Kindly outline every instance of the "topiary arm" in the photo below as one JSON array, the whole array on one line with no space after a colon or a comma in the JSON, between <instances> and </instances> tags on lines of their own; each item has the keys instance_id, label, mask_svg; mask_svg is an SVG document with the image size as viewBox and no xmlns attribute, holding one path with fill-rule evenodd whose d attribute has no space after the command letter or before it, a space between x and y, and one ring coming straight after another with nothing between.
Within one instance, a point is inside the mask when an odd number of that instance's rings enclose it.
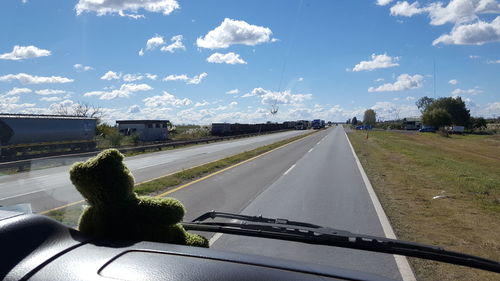
<instances>
[{"instance_id":1,"label":"topiary arm","mask_svg":"<svg viewBox=\"0 0 500 281\"><path fill-rule=\"evenodd\" d=\"M154 222L159 223L157 222L163 223L167 225L172 225L182 221L185 211L184 207L180 201L174 198L159 198L140 196L138 199L138 206L137 210L142 213L138 215L148 221Z\"/></svg>"}]
</instances>

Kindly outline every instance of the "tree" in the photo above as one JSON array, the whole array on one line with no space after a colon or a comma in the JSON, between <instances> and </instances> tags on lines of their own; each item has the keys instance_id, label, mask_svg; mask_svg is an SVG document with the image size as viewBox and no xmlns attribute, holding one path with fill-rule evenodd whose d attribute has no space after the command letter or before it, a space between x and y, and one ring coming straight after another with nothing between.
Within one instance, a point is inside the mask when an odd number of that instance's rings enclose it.
<instances>
[{"instance_id":1,"label":"tree","mask_svg":"<svg viewBox=\"0 0 500 281\"><path fill-rule=\"evenodd\" d=\"M95 118L97 119L97 124L101 124L101 120L104 116L104 111L102 107L97 106L82 102L70 104L61 103L52 110L55 114L64 115L69 115L82 117Z\"/></svg>"},{"instance_id":2,"label":"tree","mask_svg":"<svg viewBox=\"0 0 500 281\"><path fill-rule=\"evenodd\" d=\"M429 110L438 109L442 109L449 113L451 117L451 123L454 125L470 127L470 112L467 108L465 102L459 97L455 98L451 97L443 97L436 100L429 105L425 111Z\"/></svg>"},{"instance_id":3,"label":"tree","mask_svg":"<svg viewBox=\"0 0 500 281\"><path fill-rule=\"evenodd\" d=\"M354 126L356 126L358 122L356 117L353 117L351 121L351 124Z\"/></svg>"},{"instance_id":4,"label":"tree","mask_svg":"<svg viewBox=\"0 0 500 281\"><path fill-rule=\"evenodd\" d=\"M376 122L376 113L373 109L369 109L364 112L364 114L363 123L366 125L374 126Z\"/></svg>"},{"instance_id":5,"label":"tree","mask_svg":"<svg viewBox=\"0 0 500 281\"><path fill-rule=\"evenodd\" d=\"M429 106L435 101L435 99L425 96L416 101L416 105L421 112L422 113L424 113Z\"/></svg>"},{"instance_id":6,"label":"tree","mask_svg":"<svg viewBox=\"0 0 500 281\"><path fill-rule=\"evenodd\" d=\"M479 129L479 130L487 128L487 123L485 118L481 117L476 118L472 117L471 120L472 127L475 129Z\"/></svg>"},{"instance_id":7,"label":"tree","mask_svg":"<svg viewBox=\"0 0 500 281\"><path fill-rule=\"evenodd\" d=\"M350 124L351 123L351 119L348 119L346 122L346 124Z\"/></svg>"},{"instance_id":8,"label":"tree","mask_svg":"<svg viewBox=\"0 0 500 281\"><path fill-rule=\"evenodd\" d=\"M423 124L433 126L437 128L441 128L445 126L453 124L452 123L452 116L444 109L440 108L437 108L433 109L429 109L425 111L422 118Z\"/></svg>"}]
</instances>

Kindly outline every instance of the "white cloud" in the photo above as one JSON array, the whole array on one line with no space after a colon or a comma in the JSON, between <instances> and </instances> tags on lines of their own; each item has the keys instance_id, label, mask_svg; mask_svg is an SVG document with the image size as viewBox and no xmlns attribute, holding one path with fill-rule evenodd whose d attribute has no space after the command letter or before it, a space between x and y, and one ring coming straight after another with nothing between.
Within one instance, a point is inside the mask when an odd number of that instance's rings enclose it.
<instances>
[{"instance_id":1,"label":"white cloud","mask_svg":"<svg viewBox=\"0 0 500 281\"><path fill-rule=\"evenodd\" d=\"M240 59L240 55L233 52L226 53L228 54L215 53L209 56L207 59L208 62L214 63L239 64L246 64L248 63L241 58Z\"/></svg>"},{"instance_id":2,"label":"white cloud","mask_svg":"<svg viewBox=\"0 0 500 281\"><path fill-rule=\"evenodd\" d=\"M34 76L24 73L21 73L17 74L10 74L2 76L0 76L0 81L6 82L10 82L13 80L18 80L20 83L25 84L33 84L56 83L67 83L72 82L75 80L64 77L56 76L45 77L41 76Z\"/></svg>"},{"instance_id":3,"label":"white cloud","mask_svg":"<svg viewBox=\"0 0 500 281\"><path fill-rule=\"evenodd\" d=\"M384 78L377 78L379 79L375 79L374 82L380 82L384 81Z\"/></svg>"},{"instance_id":4,"label":"white cloud","mask_svg":"<svg viewBox=\"0 0 500 281\"><path fill-rule=\"evenodd\" d=\"M144 79L144 76L140 74L126 74L121 78L126 82L131 82L140 80Z\"/></svg>"},{"instance_id":5,"label":"white cloud","mask_svg":"<svg viewBox=\"0 0 500 281\"><path fill-rule=\"evenodd\" d=\"M20 46L16 45L12 48L14 49L9 53L0 54L0 59L7 60L20 60L40 57L49 56L51 55L51 51L37 48L38 47L32 46Z\"/></svg>"},{"instance_id":6,"label":"white cloud","mask_svg":"<svg viewBox=\"0 0 500 281\"><path fill-rule=\"evenodd\" d=\"M183 43L182 44L183 36L181 35L176 35L171 38L172 43L166 46L164 46L159 50L163 52L167 52L174 53L175 51L176 50L186 50L186 49Z\"/></svg>"},{"instance_id":7,"label":"white cloud","mask_svg":"<svg viewBox=\"0 0 500 281\"><path fill-rule=\"evenodd\" d=\"M417 74L412 76L408 74L402 74L397 77L396 82L384 84L375 88L371 87L367 90L370 92L375 92L396 91L401 91L419 88L422 87L424 79L422 75Z\"/></svg>"},{"instance_id":8,"label":"white cloud","mask_svg":"<svg viewBox=\"0 0 500 281\"><path fill-rule=\"evenodd\" d=\"M304 78L303 77L300 77L296 80L300 82L304 81Z\"/></svg>"},{"instance_id":9,"label":"white cloud","mask_svg":"<svg viewBox=\"0 0 500 281\"><path fill-rule=\"evenodd\" d=\"M146 45L146 50L153 50L160 46L164 45L165 43L164 39L162 36L156 35L156 36L151 38L147 40Z\"/></svg>"},{"instance_id":10,"label":"white cloud","mask_svg":"<svg viewBox=\"0 0 500 281\"><path fill-rule=\"evenodd\" d=\"M231 102L228 106L229 108L233 108L239 104L235 101Z\"/></svg>"},{"instance_id":11,"label":"white cloud","mask_svg":"<svg viewBox=\"0 0 500 281\"><path fill-rule=\"evenodd\" d=\"M449 34L444 34L439 37L433 41L433 45L443 44L466 45L482 45L486 43L500 41L500 16L497 16L491 23L480 21L474 22L476 23L456 25Z\"/></svg>"},{"instance_id":12,"label":"white cloud","mask_svg":"<svg viewBox=\"0 0 500 281\"><path fill-rule=\"evenodd\" d=\"M119 89L114 90L110 91L93 91L85 93L84 96L99 96L99 99L104 100L109 100L117 98L128 98L132 93L140 91L147 91L152 90L154 89L150 86L146 84L122 84Z\"/></svg>"},{"instance_id":13,"label":"white cloud","mask_svg":"<svg viewBox=\"0 0 500 281\"><path fill-rule=\"evenodd\" d=\"M121 73L117 73L110 70L111 71L106 72L100 79L105 80L111 80L115 79L117 80L121 78Z\"/></svg>"},{"instance_id":14,"label":"white cloud","mask_svg":"<svg viewBox=\"0 0 500 281\"><path fill-rule=\"evenodd\" d=\"M297 105L302 102L308 100L312 98L312 94L293 94L288 90L280 92L275 92L263 89L264 88L254 88L251 92L244 95L241 97L246 97L257 96L261 98L261 103L266 105L283 104L288 104Z\"/></svg>"},{"instance_id":15,"label":"white cloud","mask_svg":"<svg viewBox=\"0 0 500 281\"><path fill-rule=\"evenodd\" d=\"M415 3L410 4L406 1L399 2L399 0L395 5L390 8L390 11L391 15L396 16L403 16L410 17L414 15L423 13L427 10L424 8L420 8L418 1L413 2Z\"/></svg>"},{"instance_id":16,"label":"white cloud","mask_svg":"<svg viewBox=\"0 0 500 281\"><path fill-rule=\"evenodd\" d=\"M375 69L384 68L394 67L400 65L396 62L399 60L399 57L391 57L384 53L384 54L379 55L373 54L371 56L372 60L368 61L362 61L355 66L352 70L357 72L358 71L371 71Z\"/></svg>"},{"instance_id":17,"label":"white cloud","mask_svg":"<svg viewBox=\"0 0 500 281\"><path fill-rule=\"evenodd\" d=\"M498 60L489 60L488 59L487 64L500 64L500 59Z\"/></svg>"},{"instance_id":18,"label":"white cloud","mask_svg":"<svg viewBox=\"0 0 500 281\"><path fill-rule=\"evenodd\" d=\"M169 75L167 76L162 80L167 81L185 81L189 80L188 76L185 74L181 74L183 75Z\"/></svg>"},{"instance_id":19,"label":"white cloud","mask_svg":"<svg viewBox=\"0 0 500 281\"><path fill-rule=\"evenodd\" d=\"M191 78L186 75L187 74L175 75L169 75L162 80L164 81L183 81L187 83L185 84L200 84L202 80L208 76L208 74L204 72Z\"/></svg>"},{"instance_id":20,"label":"white cloud","mask_svg":"<svg viewBox=\"0 0 500 281\"><path fill-rule=\"evenodd\" d=\"M8 94L2 95L0 93L0 100L2 101L0 104L0 112L8 112L15 113L21 110L22 111L33 107L36 105L33 103L19 103L20 99L20 95L6 95Z\"/></svg>"},{"instance_id":21,"label":"white cloud","mask_svg":"<svg viewBox=\"0 0 500 281\"><path fill-rule=\"evenodd\" d=\"M271 41L271 37L272 33L271 29L262 26L252 25L244 21L236 20L225 18L221 25L210 31L203 37L199 37L196 42L198 47L212 49L223 48L227 48L233 45L240 44L249 46L253 46Z\"/></svg>"},{"instance_id":22,"label":"white cloud","mask_svg":"<svg viewBox=\"0 0 500 281\"><path fill-rule=\"evenodd\" d=\"M460 89L456 89L452 91L452 95L455 96L465 95L467 94L472 95L476 95L482 93L483 91L476 88L472 88L474 89L466 89L468 90Z\"/></svg>"},{"instance_id":23,"label":"white cloud","mask_svg":"<svg viewBox=\"0 0 500 281\"><path fill-rule=\"evenodd\" d=\"M472 59L478 59L481 57L477 55L469 55L469 58Z\"/></svg>"},{"instance_id":24,"label":"white cloud","mask_svg":"<svg viewBox=\"0 0 500 281\"><path fill-rule=\"evenodd\" d=\"M152 80L156 80L158 76L159 75L147 73L145 74L148 79Z\"/></svg>"},{"instance_id":25,"label":"white cloud","mask_svg":"<svg viewBox=\"0 0 500 281\"><path fill-rule=\"evenodd\" d=\"M454 85L458 84L458 80L454 79L450 80L447 82L452 85Z\"/></svg>"},{"instance_id":26,"label":"white cloud","mask_svg":"<svg viewBox=\"0 0 500 281\"><path fill-rule=\"evenodd\" d=\"M127 112L130 113L139 113L141 110L139 105L133 105L129 107Z\"/></svg>"},{"instance_id":27,"label":"white cloud","mask_svg":"<svg viewBox=\"0 0 500 281\"><path fill-rule=\"evenodd\" d=\"M492 14L500 12L500 5L494 0L452 0L444 7L442 2L438 2L432 3L424 9L428 12L431 20L430 25L443 25L447 23L459 24L472 21L478 19L478 14Z\"/></svg>"},{"instance_id":28,"label":"white cloud","mask_svg":"<svg viewBox=\"0 0 500 281\"><path fill-rule=\"evenodd\" d=\"M90 66L85 66L81 64L74 64L73 66L76 70L85 71L93 70L94 69Z\"/></svg>"},{"instance_id":29,"label":"white cloud","mask_svg":"<svg viewBox=\"0 0 500 281\"><path fill-rule=\"evenodd\" d=\"M144 54L144 50L141 48L139 52L138 51L139 56L143 56Z\"/></svg>"},{"instance_id":30,"label":"white cloud","mask_svg":"<svg viewBox=\"0 0 500 281\"><path fill-rule=\"evenodd\" d=\"M187 98L181 99L177 98L173 95L165 91L163 91L163 95L159 95L148 97L144 99L143 100L146 106L149 107L154 107L175 106L175 107L186 106L192 104L191 100Z\"/></svg>"},{"instance_id":31,"label":"white cloud","mask_svg":"<svg viewBox=\"0 0 500 281\"><path fill-rule=\"evenodd\" d=\"M371 108L376 112L378 118L385 120L393 120L408 117L420 116L420 113L416 105L397 105L391 102L380 101L375 103Z\"/></svg>"},{"instance_id":32,"label":"white cloud","mask_svg":"<svg viewBox=\"0 0 500 281\"><path fill-rule=\"evenodd\" d=\"M408 101L412 101L416 99L416 98L411 96L407 96L405 99Z\"/></svg>"},{"instance_id":33,"label":"white cloud","mask_svg":"<svg viewBox=\"0 0 500 281\"><path fill-rule=\"evenodd\" d=\"M197 107L200 107L209 105L210 103L206 101L202 101L204 102L198 102L193 106Z\"/></svg>"},{"instance_id":34,"label":"white cloud","mask_svg":"<svg viewBox=\"0 0 500 281\"><path fill-rule=\"evenodd\" d=\"M239 89L234 89L227 91L226 94L232 94L230 95L238 94L239 93Z\"/></svg>"},{"instance_id":35,"label":"white cloud","mask_svg":"<svg viewBox=\"0 0 500 281\"><path fill-rule=\"evenodd\" d=\"M384 6L392 2L394 0L377 0L376 4L380 6Z\"/></svg>"},{"instance_id":36,"label":"white cloud","mask_svg":"<svg viewBox=\"0 0 500 281\"><path fill-rule=\"evenodd\" d=\"M60 97L54 96L56 97L43 97L38 100L42 101L51 102L56 102L62 100L62 98Z\"/></svg>"},{"instance_id":37,"label":"white cloud","mask_svg":"<svg viewBox=\"0 0 500 281\"><path fill-rule=\"evenodd\" d=\"M45 89L41 89L43 90L36 90L35 93L39 95L52 95L67 94L67 92L63 90Z\"/></svg>"},{"instance_id":38,"label":"white cloud","mask_svg":"<svg viewBox=\"0 0 500 281\"><path fill-rule=\"evenodd\" d=\"M205 72L195 76L188 81L187 80L187 84L200 84L204 78L205 78L209 75Z\"/></svg>"},{"instance_id":39,"label":"white cloud","mask_svg":"<svg viewBox=\"0 0 500 281\"><path fill-rule=\"evenodd\" d=\"M164 15L168 15L180 7L176 0L79 0L75 7L77 15L79 15L84 12L94 12L99 16L110 14L117 14L121 16L127 16L133 18L139 18L144 16L136 14L138 10L142 9L149 12L159 13L163 13ZM127 10L134 14L126 14Z\"/></svg>"},{"instance_id":40,"label":"white cloud","mask_svg":"<svg viewBox=\"0 0 500 281\"><path fill-rule=\"evenodd\" d=\"M19 88L15 87L13 88L4 94L6 96L10 96L17 95L25 93L31 93L32 91L31 89L27 88Z\"/></svg>"}]
</instances>

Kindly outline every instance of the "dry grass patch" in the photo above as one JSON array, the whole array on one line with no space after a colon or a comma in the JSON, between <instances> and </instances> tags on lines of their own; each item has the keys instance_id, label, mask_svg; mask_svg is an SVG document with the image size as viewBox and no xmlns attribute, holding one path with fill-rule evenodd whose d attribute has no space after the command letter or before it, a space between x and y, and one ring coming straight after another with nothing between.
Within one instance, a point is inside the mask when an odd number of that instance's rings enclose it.
<instances>
[{"instance_id":1,"label":"dry grass patch","mask_svg":"<svg viewBox=\"0 0 500 281\"><path fill-rule=\"evenodd\" d=\"M435 134L406 134L386 132L370 132L369 138L365 139L366 133L352 132L348 135L362 163L399 238L423 243L443 246L447 249L481 256L495 260L500 260L500 155L500 139L499 135L489 136L453 136L449 138L441 137ZM469 268L412 258L410 259L419 280L498 280L499 275ZM442 194L444 198L432 199Z\"/></svg>"}]
</instances>

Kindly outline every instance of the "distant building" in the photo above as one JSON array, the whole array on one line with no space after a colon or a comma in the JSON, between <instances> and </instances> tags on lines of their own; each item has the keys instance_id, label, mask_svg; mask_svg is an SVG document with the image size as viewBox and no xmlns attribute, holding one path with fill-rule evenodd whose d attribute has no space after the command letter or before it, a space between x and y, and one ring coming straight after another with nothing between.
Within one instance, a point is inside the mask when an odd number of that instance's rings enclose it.
<instances>
[{"instance_id":1,"label":"distant building","mask_svg":"<svg viewBox=\"0 0 500 281\"><path fill-rule=\"evenodd\" d=\"M403 125L404 129L409 130L416 130L420 129L422 125L421 123L421 119L419 118L404 118L403 121Z\"/></svg>"},{"instance_id":2,"label":"distant building","mask_svg":"<svg viewBox=\"0 0 500 281\"><path fill-rule=\"evenodd\" d=\"M130 136L128 135L138 134L140 141L164 141L168 139L168 128L169 120L117 120L116 123L117 123L119 132L125 135Z\"/></svg>"}]
</instances>

